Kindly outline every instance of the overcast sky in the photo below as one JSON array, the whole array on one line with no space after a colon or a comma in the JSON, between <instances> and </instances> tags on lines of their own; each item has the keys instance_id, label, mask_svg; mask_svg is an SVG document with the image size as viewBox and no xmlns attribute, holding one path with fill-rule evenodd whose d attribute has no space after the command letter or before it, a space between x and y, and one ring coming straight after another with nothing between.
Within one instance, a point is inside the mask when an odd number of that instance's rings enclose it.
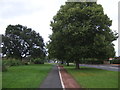
<instances>
[{"instance_id":1,"label":"overcast sky","mask_svg":"<svg viewBox=\"0 0 120 90\"><path fill-rule=\"evenodd\" d=\"M10 24L14 25L19 24L23 25L24 26L28 26L26 27L31 28L37 32L39 32L42 37L43 37L45 42L47 42L49 40L48 36L53 32L50 29L50 21L51 21L53 17L57 12L60 8L61 5L64 5L66 0L0 0L0 30L0 34L4 34L5 32L6 27ZM118 33L118 1L120 1L120 0L98 0L97 3L102 5L104 9L105 14L107 14L113 22L112 26L111 27L112 30L116 30ZM118 57L118 44L116 40L114 43L115 45L116 54Z\"/></svg>"}]
</instances>

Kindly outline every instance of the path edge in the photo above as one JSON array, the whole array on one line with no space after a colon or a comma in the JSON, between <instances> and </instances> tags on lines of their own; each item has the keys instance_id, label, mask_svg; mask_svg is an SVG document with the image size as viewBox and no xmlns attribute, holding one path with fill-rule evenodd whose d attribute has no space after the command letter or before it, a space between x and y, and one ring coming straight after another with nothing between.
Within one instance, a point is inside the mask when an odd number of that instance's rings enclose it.
<instances>
[{"instance_id":1,"label":"path edge","mask_svg":"<svg viewBox=\"0 0 120 90\"><path fill-rule=\"evenodd\" d=\"M61 73L60 72L60 68L57 64L58 67L60 79L63 90L65 90L65 87L63 82Z\"/></svg>"}]
</instances>

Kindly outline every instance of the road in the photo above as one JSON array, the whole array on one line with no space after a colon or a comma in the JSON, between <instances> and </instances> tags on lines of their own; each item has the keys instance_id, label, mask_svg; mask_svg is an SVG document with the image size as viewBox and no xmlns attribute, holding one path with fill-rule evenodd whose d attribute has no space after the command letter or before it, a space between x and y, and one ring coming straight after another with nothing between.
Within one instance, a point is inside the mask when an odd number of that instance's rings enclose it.
<instances>
[{"instance_id":1,"label":"road","mask_svg":"<svg viewBox=\"0 0 120 90\"><path fill-rule=\"evenodd\" d=\"M112 71L120 71L120 66L116 65L97 65L85 64L80 64L80 66L92 67L95 68L107 70Z\"/></svg>"}]
</instances>

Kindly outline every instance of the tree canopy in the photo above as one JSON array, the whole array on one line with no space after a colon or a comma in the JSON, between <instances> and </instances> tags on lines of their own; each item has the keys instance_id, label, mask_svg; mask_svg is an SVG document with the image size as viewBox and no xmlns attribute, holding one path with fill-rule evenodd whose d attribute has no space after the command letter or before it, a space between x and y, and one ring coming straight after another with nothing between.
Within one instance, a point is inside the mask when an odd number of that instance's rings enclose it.
<instances>
[{"instance_id":1,"label":"tree canopy","mask_svg":"<svg viewBox=\"0 0 120 90\"><path fill-rule=\"evenodd\" d=\"M21 59L25 57L37 58L38 57L44 57L45 55L44 43L43 39L40 35L40 34L30 28L28 28L25 26L19 25L20 24L16 25L10 25L6 28L5 35L2 35L2 50L3 56L5 56L9 58L9 57L13 58L17 58Z\"/></svg>"},{"instance_id":2,"label":"tree canopy","mask_svg":"<svg viewBox=\"0 0 120 90\"><path fill-rule=\"evenodd\" d=\"M114 56L115 54L114 45L112 42L118 38L117 33L112 31L110 28L111 24L112 26L112 21L105 13L104 15L103 7L95 2L66 2L66 4L61 6L60 10L57 13L53 18L53 21L51 21L51 25L53 33L52 34L50 37L50 40L48 46L48 51L50 56L55 58L62 59L69 61L71 61L71 60L76 62L76 68L79 68L79 61L83 58L96 58L100 60L104 60Z\"/></svg>"}]
</instances>

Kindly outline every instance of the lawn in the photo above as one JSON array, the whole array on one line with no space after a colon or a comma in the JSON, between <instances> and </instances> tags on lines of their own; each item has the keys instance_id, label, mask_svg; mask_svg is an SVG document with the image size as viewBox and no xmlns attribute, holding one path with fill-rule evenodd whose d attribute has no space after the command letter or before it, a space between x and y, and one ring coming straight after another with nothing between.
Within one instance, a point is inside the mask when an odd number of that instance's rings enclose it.
<instances>
[{"instance_id":1,"label":"lawn","mask_svg":"<svg viewBox=\"0 0 120 90\"><path fill-rule=\"evenodd\" d=\"M2 88L39 88L40 86L40 85L45 78L48 74L49 71L51 70L52 66L51 64L43 64L39 65L34 65L18 66L14 66L9 68L7 72L3 72L2 75Z\"/></svg>"},{"instance_id":2,"label":"lawn","mask_svg":"<svg viewBox=\"0 0 120 90\"><path fill-rule=\"evenodd\" d=\"M2 87L2 72L0 70L0 90Z\"/></svg>"},{"instance_id":3,"label":"lawn","mask_svg":"<svg viewBox=\"0 0 120 90\"><path fill-rule=\"evenodd\" d=\"M72 66L64 66L64 67L68 72L69 73L73 76L74 79L78 82L81 87L86 88L118 88L118 72L116 71L109 71L100 69L85 67L82 67L82 65L80 70L76 70L74 65L70 65Z\"/></svg>"}]
</instances>

